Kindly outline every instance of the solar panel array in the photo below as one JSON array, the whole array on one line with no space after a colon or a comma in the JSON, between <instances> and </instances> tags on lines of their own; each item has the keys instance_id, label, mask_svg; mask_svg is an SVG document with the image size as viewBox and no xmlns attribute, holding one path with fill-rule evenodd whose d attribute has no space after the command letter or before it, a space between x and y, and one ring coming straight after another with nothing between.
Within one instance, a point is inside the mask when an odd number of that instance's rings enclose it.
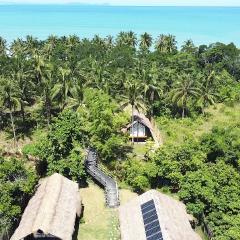
<instances>
[{"instance_id":1,"label":"solar panel array","mask_svg":"<svg viewBox=\"0 0 240 240\"><path fill-rule=\"evenodd\" d=\"M151 201L146 202L141 205L141 208L143 219L145 230L147 240L163 240L163 238L161 230L157 213L154 201L153 200L149 200Z\"/></svg>"}]
</instances>

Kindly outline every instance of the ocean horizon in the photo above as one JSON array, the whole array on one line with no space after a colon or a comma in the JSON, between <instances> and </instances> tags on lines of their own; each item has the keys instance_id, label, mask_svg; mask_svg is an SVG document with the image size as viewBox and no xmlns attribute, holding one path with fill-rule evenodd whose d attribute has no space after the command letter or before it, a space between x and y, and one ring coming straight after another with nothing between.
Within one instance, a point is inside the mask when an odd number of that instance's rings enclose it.
<instances>
[{"instance_id":1,"label":"ocean horizon","mask_svg":"<svg viewBox=\"0 0 240 240\"><path fill-rule=\"evenodd\" d=\"M191 39L197 45L215 43L213 42L233 43L240 47L240 7L173 7L161 6L157 7L147 6L121 6L99 5L71 4L50 4L46 5L42 4L0 4L0 36L6 39L9 43L18 38L24 38L28 35L44 40L50 35L63 36L76 35L82 38L92 38L96 33L102 37L109 35L115 36L121 31L133 31L138 35L148 31L154 38L161 34L170 34L175 35L178 42L178 47L182 45L184 41Z\"/></svg>"}]
</instances>

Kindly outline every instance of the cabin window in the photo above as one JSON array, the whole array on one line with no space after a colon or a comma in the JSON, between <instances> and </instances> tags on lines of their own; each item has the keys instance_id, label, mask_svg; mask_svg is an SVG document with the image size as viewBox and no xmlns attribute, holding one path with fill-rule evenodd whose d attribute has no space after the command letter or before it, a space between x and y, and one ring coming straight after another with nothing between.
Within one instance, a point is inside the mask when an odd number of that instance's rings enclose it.
<instances>
[{"instance_id":1,"label":"cabin window","mask_svg":"<svg viewBox=\"0 0 240 240\"><path fill-rule=\"evenodd\" d=\"M131 128L130 129L130 135L136 137L143 137L147 136L145 134L145 127L142 123L138 122L135 122Z\"/></svg>"}]
</instances>

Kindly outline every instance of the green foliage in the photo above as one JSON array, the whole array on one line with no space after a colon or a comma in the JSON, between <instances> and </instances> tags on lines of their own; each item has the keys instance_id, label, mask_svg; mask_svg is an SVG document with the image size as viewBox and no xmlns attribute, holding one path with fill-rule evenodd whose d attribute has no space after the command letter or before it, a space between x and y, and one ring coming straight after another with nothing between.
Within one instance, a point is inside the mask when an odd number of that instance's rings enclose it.
<instances>
[{"instance_id":1,"label":"green foliage","mask_svg":"<svg viewBox=\"0 0 240 240\"><path fill-rule=\"evenodd\" d=\"M110 161L124 158L128 149L127 146L127 137L121 132L121 128L127 123L127 119L124 113L120 112L120 110L118 106L113 99L106 94L101 91L90 89L86 93L85 101L86 103L86 108L88 111L85 121L87 130L89 135L88 144L96 148L99 154L101 159L106 162Z\"/></svg>"},{"instance_id":2,"label":"green foliage","mask_svg":"<svg viewBox=\"0 0 240 240\"><path fill-rule=\"evenodd\" d=\"M48 136L39 142L36 147L36 154L40 160L38 164L39 168L43 175L46 170L49 175L55 172L60 173L72 179L80 181L84 181L86 176L84 168L84 158L83 153L85 145L83 145L85 133L82 123L78 117L78 114L68 110L69 111L65 111L56 118L50 132L49 132Z\"/></svg>"},{"instance_id":3,"label":"green foliage","mask_svg":"<svg viewBox=\"0 0 240 240\"><path fill-rule=\"evenodd\" d=\"M124 179L126 183L132 186L133 190L136 191L143 191L148 189L152 186L151 185L152 180L156 177L157 173L157 169L155 163L150 162L148 163L144 163L138 160L133 159L131 160L126 161L122 167L121 172L119 178L120 178Z\"/></svg>"},{"instance_id":4,"label":"green foliage","mask_svg":"<svg viewBox=\"0 0 240 240\"><path fill-rule=\"evenodd\" d=\"M173 191L178 193L180 197L187 205L188 210L192 213L201 221L204 214L210 228L214 234L214 239L218 240L238 239L232 236L238 236L239 221L230 221L230 219L238 219L240 210L240 191L239 187L240 181L239 167L240 153L239 124L235 124L224 128L215 127L211 133L203 135L198 142L191 138L178 146L166 145L159 149L152 160L157 167L157 176L156 180L160 186L168 186Z\"/></svg>"},{"instance_id":5,"label":"green foliage","mask_svg":"<svg viewBox=\"0 0 240 240\"><path fill-rule=\"evenodd\" d=\"M51 36L43 42L30 36L25 39L18 39L8 46L5 40L0 37L0 118L1 128L12 131L16 148L18 137L30 133L32 127L48 129L46 136L35 144L24 147L23 153L39 157L37 168L43 174L61 173L72 179L84 181L86 177L84 169L84 149L90 145L96 148L102 161L114 168L117 175L137 191L142 191L151 187L164 187L178 193L187 204L189 210L199 218L203 212L217 239L239 239L239 209L237 208L239 193L235 188L239 181L239 125L226 128L217 128L197 141L195 137L210 131L213 125L224 125L231 119L239 119L239 108L233 108L234 112L226 112L230 109L226 107L217 110L226 114L215 120L208 110L211 105L217 107L219 103L233 105L240 100L240 50L233 44L217 43L196 47L190 39L184 43L179 52L175 36L162 34L155 40L147 33L143 33L139 42L134 32L120 32L115 41L112 37L102 38L96 35L93 39L80 39L76 36L60 37ZM119 106L123 107L128 104L132 105L132 112L137 108L145 110L149 117L160 117L158 122L164 135L165 145L153 157L150 153L146 162L134 160L119 163L115 161L125 159L129 148L127 136L122 135L121 128L129 121ZM12 202L12 195L8 194L10 185L1 184L2 200L5 204L3 209L9 209L10 218L20 213L20 204ZM22 196L22 191L31 191L25 184L16 196ZM235 201L231 203L226 196L230 196ZM12 162L17 166L22 169L17 162Z\"/></svg>"},{"instance_id":6,"label":"green foliage","mask_svg":"<svg viewBox=\"0 0 240 240\"><path fill-rule=\"evenodd\" d=\"M32 143L33 144L29 144L25 145L22 149L22 152L25 156L30 155L35 156L37 155L37 151L36 144Z\"/></svg>"},{"instance_id":7,"label":"green foliage","mask_svg":"<svg viewBox=\"0 0 240 240\"><path fill-rule=\"evenodd\" d=\"M91 146L96 148L102 161L108 162L114 160L120 159L124 157L128 149L126 144L127 138L122 134L120 130L126 119L125 115L119 112L116 103L106 94L99 90L89 89L84 97L85 99L85 104L76 113L71 110L65 110L55 119L47 136L36 145L36 147L32 146L27 147L39 158L38 167L39 171L43 174L51 174L55 172L58 172L72 179L80 181L85 181L86 176L84 168L84 155L86 147ZM25 148L25 151L30 150Z\"/></svg>"},{"instance_id":8,"label":"green foliage","mask_svg":"<svg viewBox=\"0 0 240 240\"><path fill-rule=\"evenodd\" d=\"M177 48L177 43L174 36L161 34L155 41L149 33L144 33L139 40L133 31L119 33L115 41L113 37L102 38L97 35L92 39L86 39L80 40L77 36L61 37L50 36L47 40L41 41L29 36L24 39L16 39L8 48L5 40L0 38L1 47L0 52L0 79L1 83L0 92L0 101L4 107L0 110L8 115L4 119L4 125L11 126L15 135L20 134L35 126L50 126L52 119L65 109L79 110L84 106L86 91L89 87L100 90L114 98L120 105L127 102L136 107L145 107L149 116L164 115L177 117L182 116L193 116L200 113L204 114L207 107L220 102L232 102L239 101L239 89L240 69L239 60L240 50L233 44L216 43L209 45L195 46L191 40L186 41L179 52ZM123 101L123 95L128 100ZM28 124L29 119L32 124Z\"/></svg>"},{"instance_id":9,"label":"green foliage","mask_svg":"<svg viewBox=\"0 0 240 240\"><path fill-rule=\"evenodd\" d=\"M11 230L11 229L18 221L26 201L32 194L34 190L34 187L37 182L37 177L33 169L27 167L25 162L13 158L11 159L6 159L0 158L0 193L1 191L0 200L0 233L5 233Z\"/></svg>"}]
</instances>

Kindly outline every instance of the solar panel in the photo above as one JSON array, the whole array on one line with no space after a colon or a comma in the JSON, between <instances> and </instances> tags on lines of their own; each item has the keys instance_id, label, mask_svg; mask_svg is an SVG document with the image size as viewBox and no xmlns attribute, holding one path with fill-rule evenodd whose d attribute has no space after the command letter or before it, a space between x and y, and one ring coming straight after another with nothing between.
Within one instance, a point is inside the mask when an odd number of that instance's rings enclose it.
<instances>
[{"instance_id":1,"label":"solar panel","mask_svg":"<svg viewBox=\"0 0 240 240\"><path fill-rule=\"evenodd\" d=\"M148 206L150 205L154 205L154 201L152 200L149 201L141 205L141 209L143 209Z\"/></svg>"},{"instance_id":2,"label":"solar panel","mask_svg":"<svg viewBox=\"0 0 240 240\"><path fill-rule=\"evenodd\" d=\"M155 205L153 199L141 205L141 210L144 224L146 237L147 237L147 240L163 240L161 229Z\"/></svg>"},{"instance_id":3,"label":"solar panel","mask_svg":"<svg viewBox=\"0 0 240 240\"><path fill-rule=\"evenodd\" d=\"M160 226L158 225L153 228L147 231L146 230L146 235L147 237L152 235L156 233L161 231Z\"/></svg>"},{"instance_id":4,"label":"solar panel","mask_svg":"<svg viewBox=\"0 0 240 240\"><path fill-rule=\"evenodd\" d=\"M143 219L146 219L156 214L157 214L156 209L152 209L152 210L144 214L143 215Z\"/></svg>"},{"instance_id":5,"label":"solar panel","mask_svg":"<svg viewBox=\"0 0 240 240\"><path fill-rule=\"evenodd\" d=\"M158 217L156 213L155 215L146 219L143 219L144 223L144 225L148 224L153 221L158 219Z\"/></svg>"},{"instance_id":6,"label":"solar panel","mask_svg":"<svg viewBox=\"0 0 240 240\"><path fill-rule=\"evenodd\" d=\"M151 236L147 237L147 240L163 240L163 238L161 232L159 232Z\"/></svg>"},{"instance_id":7,"label":"solar panel","mask_svg":"<svg viewBox=\"0 0 240 240\"><path fill-rule=\"evenodd\" d=\"M145 231L147 231L156 226L159 225L159 221L156 219L155 221L148 223L150 224L145 225Z\"/></svg>"},{"instance_id":8,"label":"solar panel","mask_svg":"<svg viewBox=\"0 0 240 240\"><path fill-rule=\"evenodd\" d=\"M153 209L155 209L155 205L153 204L148 206L143 209L142 210L143 215L144 214L149 211Z\"/></svg>"}]
</instances>

